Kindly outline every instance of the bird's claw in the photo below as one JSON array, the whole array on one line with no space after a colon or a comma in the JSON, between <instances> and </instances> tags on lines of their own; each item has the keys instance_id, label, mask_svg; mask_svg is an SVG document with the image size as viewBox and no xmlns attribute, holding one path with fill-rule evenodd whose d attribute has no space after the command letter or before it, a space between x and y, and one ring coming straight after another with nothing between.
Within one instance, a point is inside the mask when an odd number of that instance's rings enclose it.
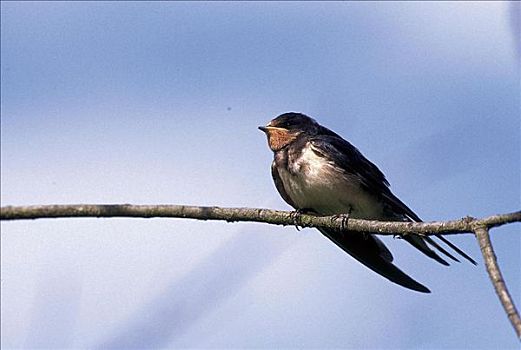
<instances>
[{"instance_id":1,"label":"bird's claw","mask_svg":"<svg viewBox=\"0 0 521 350\"><path fill-rule=\"evenodd\" d=\"M341 219L341 224L340 231L343 232L347 231L349 217L349 213L345 214L339 214L333 215L331 221L333 222L337 220L337 219Z\"/></svg>"},{"instance_id":2,"label":"bird's claw","mask_svg":"<svg viewBox=\"0 0 521 350\"><path fill-rule=\"evenodd\" d=\"M296 210L291 212L290 214L290 218L291 218L297 231L300 231L301 221L301 215L309 213L309 210L303 209L296 209Z\"/></svg>"},{"instance_id":3,"label":"bird's claw","mask_svg":"<svg viewBox=\"0 0 521 350\"><path fill-rule=\"evenodd\" d=\"M347 232L349 218L352 211L352 207L350 206L347 212L347 213L333 215L332 217L332 221L335 221L340 218L341 220L341 224L340 231L342 234L346 232Z\"/></svg>"},{"instance_id":4,"label":"bird's claw","mask_svg":"<svg viewBox=\"0 0 521 350\"><path fill-rule=\"evenodd\" d=\"M293 211L290 213L290 217L292 220L294 225L298 232L299 231L300 231L299 225L300 219L300 217L302 213L300 209L296 209L298 210Z\"/></svg>"}]
</instances>

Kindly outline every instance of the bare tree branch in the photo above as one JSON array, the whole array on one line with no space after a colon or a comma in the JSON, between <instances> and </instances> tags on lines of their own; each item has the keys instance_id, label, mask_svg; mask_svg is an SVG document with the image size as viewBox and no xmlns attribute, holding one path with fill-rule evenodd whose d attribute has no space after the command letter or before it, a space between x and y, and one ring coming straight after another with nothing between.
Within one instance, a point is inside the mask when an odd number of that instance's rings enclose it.
<instances>
[{"instance_id":1,"label":"bare tree branch","mask_svg":"<svg viewBox=\"0 0 521 350\"><path fill-rule=\"evenodd\" d=\"M317 227L375 233L383 235L402 235L413 234L428 235L474 233L480 246L488 273L500 300L519 338L521 338L521 320L508 291L498 266L488 233L490 228L521 221L521 211L495 215L479 219L468 217L458 220L420 223L406 222L387 222L353 219L349 219L346 215L324 216L315 216L286 211L281 211L257 208L230 208L172 205L84 205L73 205L12 206L0 207L0 220L20 220L50 218L91 217L175 218L206 220L257 222L280 225L297 225L303 227Z\"/></svg>"},{"instance_id":2,"label":"bare tree branch","mask_svg":"<svg viewBox=\"0 0 521 350\"><path fill-rule=\"evenodd\" d=\"M256 208L230 208L175 205L132 205L128 204L118 205L80 205L7 206L0 208L0 220L20 220L50 218L85 217L119 217L152 218L156 217L167 218L179 218L205 220L221 220L231 222L239 221L248 222L260 222L279 225L297 225L303 227L322 227L334 229L347 229L360 232L370 232L385 235L394 235L419 234L423 235L473 233L476 227L485 227L490 228L510 223L521 221L521 211L505 214L495 215L480 219L469 217L451 221L418 223L408 222L385 222L368 220L350 219L345 215L325 216L316 216L286 211Z\"/></svg>"},{"instance_id":3,"label":"bare tree branch","mask_svg":"<svg viewBox=\"0 0 521 350\"><path fill-rule=\"evenodd\" d=\"M475 233L482 253L486 268L492 283L503 307L519 338L521 338L521 319L518 313L507 288L498 265L495 253L493 249L489 234L489 229L485 226L476 227Z\"/></svg>"}]
</instances>

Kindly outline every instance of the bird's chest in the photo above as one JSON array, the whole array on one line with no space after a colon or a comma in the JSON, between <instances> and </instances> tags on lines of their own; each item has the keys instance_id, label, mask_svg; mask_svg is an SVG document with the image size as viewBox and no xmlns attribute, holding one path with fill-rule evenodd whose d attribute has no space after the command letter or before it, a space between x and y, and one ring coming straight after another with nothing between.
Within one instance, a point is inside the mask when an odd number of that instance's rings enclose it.
<instances>
[{"instance_id":1,"label":"bird's chest","mask_svg":"<svg viewBox=\"0 0 521 350\"><path fill-rule=\"evenodd\" d=\"M303 209L313 209L321 214L328 215L348 212L350 208L354 208L355 202L360 199L362 194L359 184L356 179L350 179L348 175L338 167L331 161L314 152L309 145L304 147L299 152L290 150L280 157L276 156L275 160L280 177L286 192L298 208Z\"/></svg>"}]
</instances>

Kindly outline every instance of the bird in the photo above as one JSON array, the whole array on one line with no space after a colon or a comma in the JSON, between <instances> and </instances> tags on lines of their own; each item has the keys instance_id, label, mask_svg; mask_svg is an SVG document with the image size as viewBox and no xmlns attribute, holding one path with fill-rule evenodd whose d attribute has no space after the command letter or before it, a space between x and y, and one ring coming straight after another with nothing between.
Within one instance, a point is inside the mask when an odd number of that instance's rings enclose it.
<instances>
[{"instance_id":1,"label":"bird","mask_svg":"<svg viewBox=\"0 0 521 350\"><path fill-rule=\"evenodd\" d=\"M382 171L362 154L356 147L333 131L321 125L314 119L302 113L290 112L279 115L265 126L257 127L266 134L269 148L273 151L274 156L271 166L271 173L275 186L283 200L295 209L294 213L326 216L345 214L348 218L386 221L421 222L420 217L390 191L390 185ZM399 269L393 262L393 255L383 242L373 233L362 233L346 230L318 228L320 232L360 263L394 283L417 292L430 293L429 289ZM457 262L460 260L430 237L411 234L402 237L403 239L427 256L444 265L450 265L438 252ZM441 235L436 235L437 238L467 260L476 265L472 258Z\"/></svg>"}]
</instances>

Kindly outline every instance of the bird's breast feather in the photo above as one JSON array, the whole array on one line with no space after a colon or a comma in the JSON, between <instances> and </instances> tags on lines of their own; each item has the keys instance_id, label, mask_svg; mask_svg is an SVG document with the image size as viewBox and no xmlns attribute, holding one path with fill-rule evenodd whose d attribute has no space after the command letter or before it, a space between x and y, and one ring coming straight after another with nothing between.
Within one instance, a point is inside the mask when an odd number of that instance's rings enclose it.
<instances>
[{"instance_id":1,"label":"bird's breast feather","mask_svg":"<svg viewBox=\"0 0 521 350\"><path fill-rule=\"evenodd\" d=\"M355 209L355 215L360 205L371 208L372 200L361 188L358 178L346 172L331 159L317 151L311 143L307 143L299 152L289 152L287 166L278 170L286 192L298 208L306 208L313 209L322 214L326 215L344 213L348 212L351 207ZM371 216L377 213L365 213Z\"/></svg>"}]
</instances>

